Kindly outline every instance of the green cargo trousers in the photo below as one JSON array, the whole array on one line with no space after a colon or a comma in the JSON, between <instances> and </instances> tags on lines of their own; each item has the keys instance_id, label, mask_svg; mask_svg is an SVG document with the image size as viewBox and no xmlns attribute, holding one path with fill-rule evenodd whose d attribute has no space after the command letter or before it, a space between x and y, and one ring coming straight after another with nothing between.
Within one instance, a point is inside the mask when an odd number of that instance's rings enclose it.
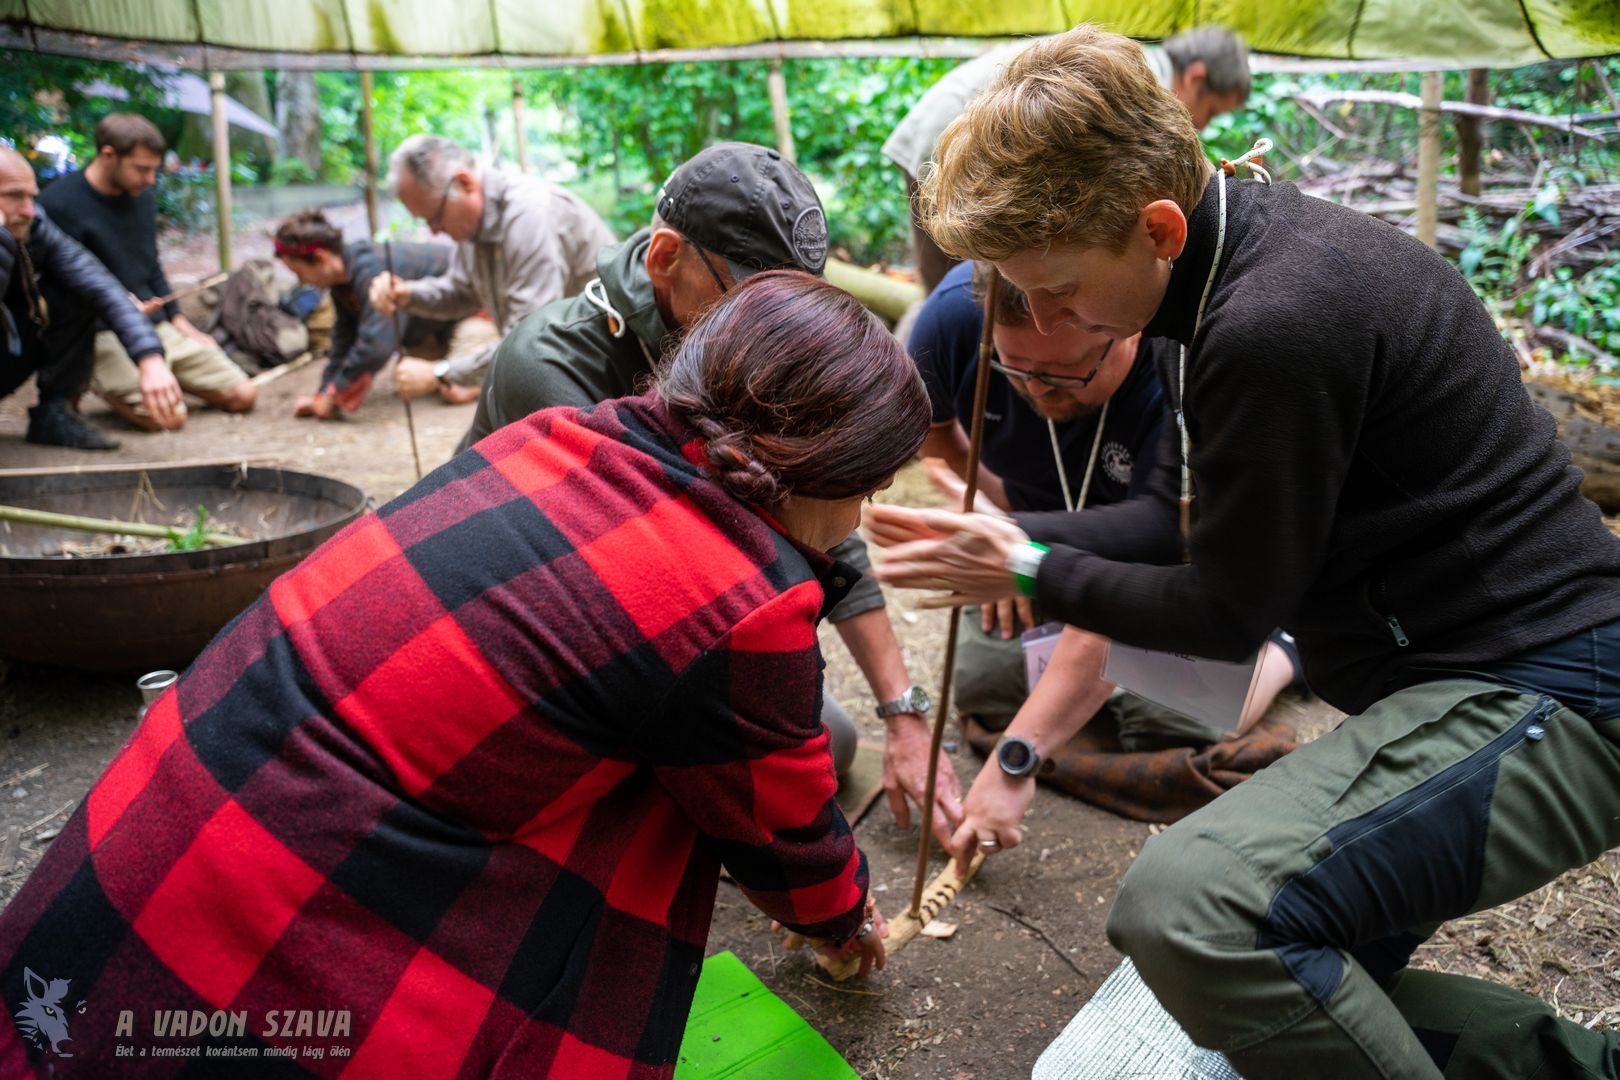
<instances>
[{"instance_id":1,"label":"green cargo trousers","mask_svg":"<svg viewBox=\"0 0 1620 1080\"><path fill-rule=\"evenodd\" d=\"M1123 880L1107 924L1110 940L1136 964L1152 991L1199 1045L1222 1051L1243 1076L1255 1078L1565 1078L1620 1077L1620 1038L1561 1020L1534 997L1478 980L1404 969L1413 952L1443 921L1512 900L1620 843L1620 719L1589 721L1551 698L1481 681L1454 679L1421 684L1386 697L1323 738L1301 747L1148 842Z\"/></svg>"}]
</instances>

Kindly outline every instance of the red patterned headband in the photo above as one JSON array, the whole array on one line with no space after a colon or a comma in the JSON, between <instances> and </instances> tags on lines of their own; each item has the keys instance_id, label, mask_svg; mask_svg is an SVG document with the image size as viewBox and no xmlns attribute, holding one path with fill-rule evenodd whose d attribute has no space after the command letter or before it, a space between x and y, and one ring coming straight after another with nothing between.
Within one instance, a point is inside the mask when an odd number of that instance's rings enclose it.
<instances>
[{"instance_id":1,"label":"red patterned headband","mask_svg":"<svg viewBox=\"0 0 1620 1080\"><path fill-rule=\"evenodd\" d=\"M335 250L324 244L309 242L289 244L278 239L274 241L274 253L280 257L312 258L320 252Z\"/></svg>"}]
</instances>

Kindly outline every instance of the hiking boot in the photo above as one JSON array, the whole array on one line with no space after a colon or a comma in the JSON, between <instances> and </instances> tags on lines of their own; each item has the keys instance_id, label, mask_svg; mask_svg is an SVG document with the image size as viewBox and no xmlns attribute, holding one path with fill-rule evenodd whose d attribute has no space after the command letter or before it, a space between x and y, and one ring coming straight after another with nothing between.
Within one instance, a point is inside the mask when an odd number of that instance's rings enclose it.
<instances>
[{"instance_id":1,"label":"hiking boot","mask_svg":"<svg viewBox=\"0 0 1620 1080\"><path fill-rule=\"evenodd\" d=\"M62 446L87 450L116 450L120 444L83 420L61 399L49 399L28 410L30 419L25 440L31 443Z\"/></svg>"}]
</instances>

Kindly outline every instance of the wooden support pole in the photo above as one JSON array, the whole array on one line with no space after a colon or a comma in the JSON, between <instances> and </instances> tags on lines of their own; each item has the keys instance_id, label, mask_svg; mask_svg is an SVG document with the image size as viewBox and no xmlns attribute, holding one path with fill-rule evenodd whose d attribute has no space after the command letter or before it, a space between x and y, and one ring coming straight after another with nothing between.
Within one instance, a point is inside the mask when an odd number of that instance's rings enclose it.
<instances>
[{"instance_id":1,"label":"wooden support pole","mask_svg":"<svg viewBox=\"0 0 1620 1080\"><path fill-rule=\"evenodd\" d=\"M215 71L208 74L211 93L213 161L216 174L216 213L219 266L222 273L231 270L231 162L224 73Z\"/></svg>"},{"instance_id":2,"label":"wooden support pole","mask_svg":"<svg viewBox=\"0 0 1620 1080\"><path fill-rule=\"evenodd\" d=\"M1441 133L1440 122L1443 85L1441 72L1430 72L1422 75L1421 94L1422 103L1419 115L1419 131L1416 234L1418 239L1432 247L1436 247L1439 167Z\"/></svg>"},{"instance_id":3,"label":"wooden support pole","mask_svg":"<svg viewBox=\"0 0 1620 1080\"><path fill-rule=\"evenodd\" d=\"M778 149L789 162L796 162L796 151L791 130L790 113L787 98L787 90L781 58L777 58L771 63L767 78L768 90L775 128Z\"/></svg>"},{"instance_id":4,"label":"wooden support pole","mask_svg":"<svg viewBox=\"0 0 1620 1080\"><path fill-rule=\"evenodd\" d=\"M512 104L515 135L515 154L519 171L526 174L528 169L525 122L525 105L520 77L514 76L512 82Z\"/></svg>"},{"instance_id":5,"label":"wooden support pole","mask_svg":"<svg viewBox=\"0 0 1620 1080\"><path fill-rule=\"evenodd\" d=\"M365 197L370 235L375 237L380 229L377 188L378 158L375 136L373 113L373 73L368 70L362 70L360 76L361 116L363 137L365 171Z\"/></svg>"},{"instance_id":6,"label":"wooden support pole","mask_svg":"<svg viewBox=\"0 0 1620 1080\"><path fill-rule=\"evenodd\" d=\"M1457 169L1459 189L1465 194L1475 196L1481 195L1481 161L1482 139L1481 135L1482 121L1477 115L1457 114L1454 121L1457 138ZM1465 99L1470 104L1489 105L1489 92L1488 69L1470 69L1468 75Z\"/></svg>"},{"instance_id":7,"label":"wooden support pole","mask_svg":"<svg viewBox=\"0 0 1620 1080\"><path fill-rule=\"evenodd\" d=\"M923 901L930 849L938 766L944 728L949 715L961 613L960 608L954 607L949 610L949 628L943 660L942 688L937 701L937 713L933 723L924 798L919 808L919 844L914 887L907 916L923 925ZM990 361L994 349L993 329L1001 282L1000 273L992 270L985 297L965 477L963 512L972 512L976 494L989 385ZM982 848L974 854L982 859Z\"/></svg>"}]
</instances>

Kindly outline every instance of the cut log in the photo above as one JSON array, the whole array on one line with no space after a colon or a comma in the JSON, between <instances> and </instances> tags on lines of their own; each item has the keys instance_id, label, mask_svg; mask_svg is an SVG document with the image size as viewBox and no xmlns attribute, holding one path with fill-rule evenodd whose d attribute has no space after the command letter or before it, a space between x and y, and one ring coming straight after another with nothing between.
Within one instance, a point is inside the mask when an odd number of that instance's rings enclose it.
<instances>
[{"instance_id":1,"label":"cut log","mask_svg":"<svg viewBox=\"0 0 1620 1080\"><path fill-rule=\"evenodd\" d=\"M1620 432L1592 418L1593 411L1579 395L1537 382L1525 382L1533 399L1549 411L1557 423L1558 437L1571 451L1574 463L1583 473L1582 494L1596 503L1606 515L1620 514Z\"/></svg>"}]
</instances>

